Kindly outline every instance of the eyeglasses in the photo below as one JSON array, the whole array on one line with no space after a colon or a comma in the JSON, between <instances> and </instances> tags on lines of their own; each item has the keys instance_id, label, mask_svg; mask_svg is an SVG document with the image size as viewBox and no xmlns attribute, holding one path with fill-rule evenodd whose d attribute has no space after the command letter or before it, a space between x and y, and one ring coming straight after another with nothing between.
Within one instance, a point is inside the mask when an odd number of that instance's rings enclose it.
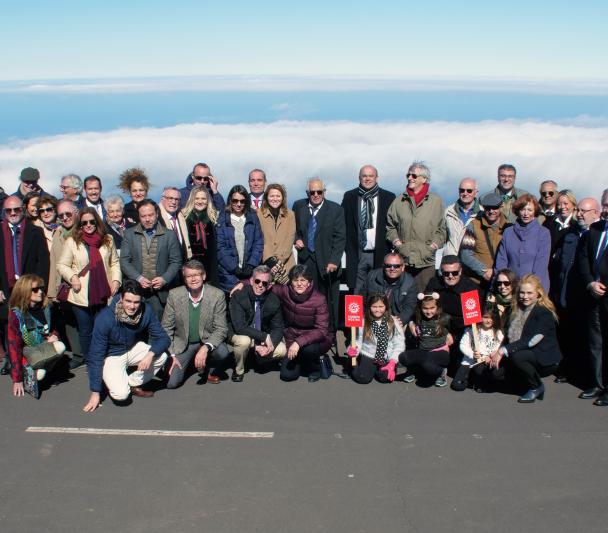
<instances>
[{"instance_id":1,"label":"eyeglasses","mask_svg":"<svg viewBox=\"0 0 608 533\"><path fill-rule=\"evenodd\" d=\"M82 227L84 227L88 225L95 226L96 226L96 221L93 219L89 219L85 220L81 220L80 225Z\"/></svg>"},{"instance_id":2,"label":"eyeglasses","mask_svg":"<svg viewBox=\"0 0 608 533\"><path fill-rule=\"evenodd\" d=\"M555 195L555 191L542 191L540 194L544 197L553 197Z\"/></svg>"},{"instance_id":3,"label":"eyeglasses","mask_svg":"<svg viewBox=\"0 0 608 533\"><path fill-rule=\"evenodd\" d=\"M38 208L38 213L47 213L54 212L56 208L52 207L47 207L45 208Z\"/></svg>"},{"instance_id":4,"label":"eyeglasses","mask_svg":"<svg viewBox=\"0 0 608 533\"><path fill-rule=\"evenodd\" d=\"M43 286L39 286L35 287L32 287L31 289L32 293L38 293L42 291L43 292L45 291L45 287Z\"/></svg>"},{"instance_id":5,"label":"eyeglasses","mask_svg":"<svg viewBox=\"0 0 608 533\"><path fill-rule=\"evenodd\" d=\"M382 266L387 269L398 269L402 267L404 265L400 264L390 264L386 263Z\"/></svg>"},{"instance_id":6,"label":"eyeglasses","mask_svg":"<svg viewBox=\"0 0 608 533\"><path fill-rule=\"evenodd\" d=\"M474 191L474 189L471 189L459 188L459 193L461 194L465 193L472 194Z\"/></svg>"},{"instance_id":7,"label":"eyeglasses","mask_svg":"<svg viewBox=\"0 0 608 533\"><path fill-rule=\"evenodd\" d=\"M232 200L231 198L231 203L234 204L241 204L245 205L246 204L246 200L244 199L237 199L233 198Z\"/></svg>"},{"instance_id":8,"label":"eyeglasses","mask_svg":"<svg viewBox=\"0 0 608 533\"><path fill-rule=\"evenodd\" d=\"M585 209L587 210L581 209L579 207L578 211L584 215L585 214L592 211L598 212L596 211L598 210L593 208L589 209Z\"/></svg>"},{"instance_id":9,"label":"eyeglasses","mask_svg":"<svg viewBox=\"0 0 608 533\"><path fill-rule=\"evenodd\" d=\"M22 207L19 207L15 208L4 208L4 211L9 214L14 214L21 213L23 208Z\"/></svg>"},{"instance_id":10,"label":"eyeglasses","mask_svg":"<svg viewBox=\"0 0 608 533\"><path fill-rule=\"evenodd\" d=\"M500 206L483 206L485 211L496 211L500 209Z\"/></svg>"},{"instance_id":11,"label":"eyeglasses","mask_svg":"<svg viewBox=\"0 0 608 533\"><path fill-rule=\"evenodd\" d=\"M261 285L265 288L267 288L271 282L263 280L259 279L254 279L254 283L257 285Z\"/></svg>"},{"instance_id":12,"label":"eyeglasses","mask_svg":"<svg viewBox=\"0 0 608 533\"><path fill-rule=\"evenodd\" d=\"M460 270L454 271L443 271L442 269L441 274L444 277L458 277L461 273L461 271Z\"/></svg>"},{"instance_id":13,"label":"eyeglasses","mask_svg":"<svg viewBox=\"0 0 608 533\"><path fill-rule=\"evenodd\" d=\"M173 197L163 196L163 198L169 201L176 201L176 202L180 201L181 198L179 197Z\"/></svg>"},{"instance_id":14,"label":"eyeglasses","mask_svg":"<svg viewBox=\"0 0 608 533\"><path fill-rule=\"evenodd\" d=\"M73 212L64 212L62 213L58 213L58 218L62 218L60 219L67 218L72 218L73 216Z\"/></svg>"},{"instance_id":15,"label":"eyeglasses","mask_svg":"<svg viewBox=\"0 0 608 533\"><path fill-rule=\"evenodd\" d=\"M426 177L423 175L418 175L414 173L407 173L406 176L406 178L414 177L412 178L416 179Z\"/></svg>"},{"instance_id":16,"label":"eyeglasses","mask_svg":"<svg viewBox=\"0 0 608 533\"><path fill-rule=\"evenodd\" d=\"M495 282L497 286L501 286L500 285L507 287L511 286L511 282L507 280L508 281L502 281L498 280Z\"/></svg>"},{"instance_id":17,"label":"eyeglasses","mask_svg":"<svg viewBox=\"0 0 608 533\"><path fill-rule=\"evenodd\" d=\"M60 190L64 190L68 188L75 189L77 188L70 185L60 185L59 188Z\"/></svg>"},{"instance_id":18,"label":"eyeglasses","mask_svg":"<svg viewBox=\"0 0 608 533\"><path fill-rule=\"evenodd\" d=\"M194 176L193 174L192 179L195 180L199 181L204 180L209 180L209 176Z\"/></svg>"},{"instance_id":19,"label":"eyeglasses","mask_svg":"<svg viewBox=\"0 0 608 533\"><path fill-rule=\"evenodd\" d=\"M325 191L323 190L308 190L307 193L310 196L319 195L319 196L323 195Z\"/></svg>"},{"instance_id":20,"label":"eyeglasses","mask_svg":"<svg viewBox=\"0 0 608 533\"><path fill-rule=\"evenodd\" d=\"M194 273L196 274L192 274L184 276L185 279L193 279L202 278L202 273Z\"/></svg>"}]
</instances>

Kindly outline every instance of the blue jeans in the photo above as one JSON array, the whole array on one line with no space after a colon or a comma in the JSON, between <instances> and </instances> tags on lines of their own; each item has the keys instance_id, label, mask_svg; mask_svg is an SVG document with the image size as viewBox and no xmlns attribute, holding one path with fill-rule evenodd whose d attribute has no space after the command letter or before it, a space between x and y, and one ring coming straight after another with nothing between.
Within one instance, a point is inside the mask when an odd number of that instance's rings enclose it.
<instances>
[{"instance_id":1,"label":"blue jeans","mask_svg":"<svg viewBox=\"0 0 608 533\"><path fill-rule=\"evenodd\" d=\"M84 307L72 304L70 304L74 313L78 327L78 333L80 342L80 346L83 357L87 359L93 331L94 321L97 315L105 306L103 305L98 305L90 307Z\"/></svg>"}]
</instances>

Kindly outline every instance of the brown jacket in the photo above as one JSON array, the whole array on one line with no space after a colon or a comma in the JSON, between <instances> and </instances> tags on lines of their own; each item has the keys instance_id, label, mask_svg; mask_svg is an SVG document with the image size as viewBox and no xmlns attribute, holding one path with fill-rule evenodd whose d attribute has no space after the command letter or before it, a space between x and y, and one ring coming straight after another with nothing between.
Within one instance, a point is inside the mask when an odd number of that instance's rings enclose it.
<instances>
[{"instance_id":1,"label":"brown jacket","mask_svg":"<svg viewBox=\"0 0 608 533\"><path fill-rule=\"evenodd\" d=\"M262 208L257 210L257 214L260 224L264 239L264 245L262 262L273 256L283 261L287 272L295 265L295 261L293 251L293 246L295 239L296 226L294 212L288 209L286 215L280 214L275 228L275 221L268 209Z\"/></svg>"}]
</instances>

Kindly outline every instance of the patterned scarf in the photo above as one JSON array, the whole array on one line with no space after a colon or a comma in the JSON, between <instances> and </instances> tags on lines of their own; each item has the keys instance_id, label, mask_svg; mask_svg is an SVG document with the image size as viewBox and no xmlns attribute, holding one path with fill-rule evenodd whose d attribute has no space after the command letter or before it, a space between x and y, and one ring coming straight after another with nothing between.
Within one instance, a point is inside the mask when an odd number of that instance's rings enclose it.
<instances>
[{"instance_id":1,"label":"patterned scarf","mask_svg":"<svg viewBox=\"0 0 608 533\"><path fill-rule=\"evenodd\" d=\"M386 319L382 318L381 320L376 320L372 322L372 332L376 338L377 343L377 347L374 359L374 363L380 366L385 366L388 362L387 354L388 342L388 327Z\"/></svg>"},{"instance_id":2,"label":"patterned scarf","mask_svg":"<svg viewBox=\"0 0 608 533\"><path fill-rule=\"evenodd\" d=\"M140 321L143 312L141 306L138 312L133 316L128 316L124 309L121 301L120 300L116 303L115 312L115 316L118 321L125 324L130 325L137 325Z\"/></svg>"},{"instance_id":3,"label":"patterned scarf","mask_svg":"<svg viewBox=\"0 0 608 533\"><path fill-rule=\"evenodd\" d=\"M367 190L360 185L358 188L358 193L362 203L365 202L365 208L361 210L360 225L361 229L373 229L374 199L379 194L379 187L377 183L371 189Z\"/></svg>"}]
</instances>

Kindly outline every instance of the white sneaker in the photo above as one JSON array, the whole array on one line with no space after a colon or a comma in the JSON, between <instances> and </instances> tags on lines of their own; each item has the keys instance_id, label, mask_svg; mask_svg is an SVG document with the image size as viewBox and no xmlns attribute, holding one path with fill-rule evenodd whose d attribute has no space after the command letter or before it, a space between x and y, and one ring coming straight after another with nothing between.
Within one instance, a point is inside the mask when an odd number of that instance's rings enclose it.
<instances>
[{"instance_id":1,"label":"white sneaker","mask_svg":"<svg viewBox=\"0 0 608 533\"><path fill-rule=\"evenodd\" d=\"M36 377L37 381L39 381L43 380L46 375L46 370L44 369L37 369L36 372Z\"/></svg>"}]
</instances>

